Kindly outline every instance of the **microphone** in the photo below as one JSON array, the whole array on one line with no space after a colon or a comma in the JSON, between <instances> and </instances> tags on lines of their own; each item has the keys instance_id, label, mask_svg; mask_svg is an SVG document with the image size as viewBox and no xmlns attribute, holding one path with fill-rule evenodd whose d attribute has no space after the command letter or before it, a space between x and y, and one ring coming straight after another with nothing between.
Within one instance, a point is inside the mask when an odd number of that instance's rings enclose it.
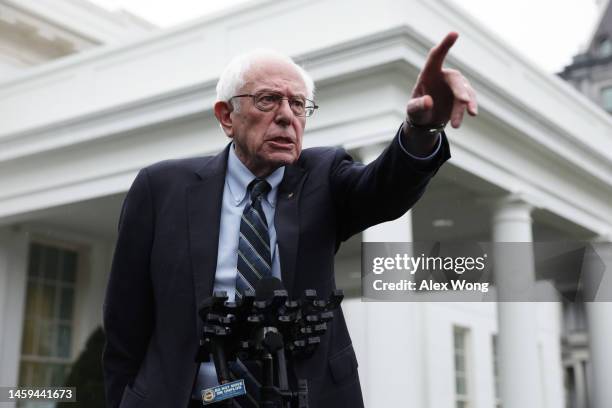
<instances>
[{"instance_id":1,"label":"microphone","mask_svg":"<svg viewBox=\"0 0 612 408\"><path fill-rule=\"evenodd\" d=\"M280 307L285 305L288 295L281 281L275 277L267 277L260 279L256 286L256 296L257 302L262 302L265 306L266 315L265 320L266 324L258 331L257 342L262 345L270 355L274 354L276 361L276 371L278 379L278 385L280 390L289 390L289 385L285 355L283 336L279 331L277 327L278 323L278 312ZM268 366L264 371L265 375L263 381L266 386L273 386L273 381L272 377L274 370Z\"/></svg>"},{"instance_id":2,"label":"microphone","mask_svg":"<svg viewBox=\"0 0 612 408\"><path fill-rule=\"evenodd\" d=\"M280 280L274 277L266 277L259 280L256 285L254 306L256 313L260 314L263 318L263 331L262 336L258 336L260 341L269 330L272 325L275 331L279 323L278 316L280 309L284 307L288 298L288 294Z\"/></svg>"},{"instance_id":3,"label":"microphone","mask_svg":"<svg viewBox=\"0 0 612 408\"><path fill-rule=\"evenodd\" d=\"M266 301L274 296L276 291L284 291L285 289L282 283L278 278L274 277L264 277L257 282L255 290L256 298L257 301Z\"/></svg>"},{"instance_id":4,"label":"microphone","mask_svg":"<svg viewBox=\"0 0 612 408\"><path fill-rule=\"evenodd\" d=\"M203 330L205 334L210 335L208 351L212 354L213 360L220 384L223 384L231 381L230 376L226 353L224 345L224 341L230 334L230 330L222 326L216 325L205 326ZM226 291L214 292L212 297L206 299L200 304L199 313L200 318L205 322L212 317L214 312L226 302L228 298ZM198 351L199 354L205 354L207 351ZM203 361L208 360L204 357Z\"/></svg>"},{"instance_id":5,"label":"microphone","mask_svg":"<svg viewBox=\"0 0 612 408\"><path fill-rule=\"evenodd\" d=\"M260 383L247 392L265 406L282 401L296 403L299 408L307 407L308 386L306 380L297 378L297 391L291 391L287 369L287 359L308 358L314 353L343 298L343 291L335 290L326 299L318 297L316 290L311 289L305 290L301 298L289 299L287 291L280 280L274 277L267 277L259 280L256 284L255 290L245 292L239 301L230 303L226 292L214 292L212 297L206 299L199 305L198 314L203 323L199 348L195 358L196 362L213 360L220 384L229 383L228 387L232 386L230 368L231 362L239 362L241 367L247 367L245 372L241 374L245 378L256 378L259 372ZM227 398L234 398L228 394Z\"/></svg>"},{"instance_id":6,"label":"microphone","mask_svg":"<svg viewBox=\"0 0 612 408\"><path fill-rule=\"evenodd\" d=\"M257 329L255 337L256 342L256 346L261 345L268 333L272 332L278 334L278 330L276 326L278 325L278 314L279 310L286 302L288 295L282 283L278 278L272 277L264 277L258 281L256 285L254 306L258 314L261 314L263 318L261 326Z\"/></svg>"},{"instance_id":7,"label":"microphone","mask_svg":"<svg viewBox=\"0 0 612 408\"><path fill-rule=\"evenodd\" d=\"M288 294L280 280L274 277L267 277L260 279L256 285L256 299L255 306L260 309L265 313L276 312L280 307L284 306L288 296Z\"/></svg>"}]
</instances>

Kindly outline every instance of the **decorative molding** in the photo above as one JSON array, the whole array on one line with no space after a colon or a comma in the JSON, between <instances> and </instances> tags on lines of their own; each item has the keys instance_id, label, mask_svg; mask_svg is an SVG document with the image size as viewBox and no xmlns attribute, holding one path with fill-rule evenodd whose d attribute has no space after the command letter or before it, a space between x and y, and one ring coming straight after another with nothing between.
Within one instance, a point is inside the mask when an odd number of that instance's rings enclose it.
<instances>
[{"instance_id":1,"label":"decorative molding","mask_svg":"<svg viewBox=\"0 0 612 408\"><path fill-rule=\"evenodd\" d=\"M23 37L27 38L33 43L40 47L62 50L65 55L97 45L97 42L69 31L39 17L31 14L21 8L16 4L3 0L0 4L0 23L3 24L17 35Z\"/></svg>"}]
</instances>

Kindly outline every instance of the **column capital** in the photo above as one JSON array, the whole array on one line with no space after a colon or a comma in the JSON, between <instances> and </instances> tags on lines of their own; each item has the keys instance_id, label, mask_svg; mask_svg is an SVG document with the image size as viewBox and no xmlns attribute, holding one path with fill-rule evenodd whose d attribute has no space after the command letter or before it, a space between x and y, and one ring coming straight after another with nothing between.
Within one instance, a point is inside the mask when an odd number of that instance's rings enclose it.
<instances>
[{"instance_id":1,"label":"column capital","mask_svg":"<svg viewBox=\"0 0 612 408\"><path fill-rule=\"evenodd\" d=\"M533 240L531 211L536 207L529 202L522 194L510 194L506 196L498 198L494 200L489 200L493 211L492 218L493 242L532 242Z\"/></svg>"},{"instance_id":2,"label":"column capital","mask_svg":"<svg viewBox=\"0 0 612 408\"><path fill-rule=\"evenodd\" d=\"M493 210L493 221L522 221L531 222L531 213L537 207L530 202L529 203L524 194L514 193L506 196L490 200L490 204Z\"/></svg>"},{"instance_id":3,"label":"column capital","mask_svg":"<svg viewBox=\"0 0 612 408\"><path fill-rule=\"evenodd\" d=\"M481 205L489 208L493 210L496 210L503 207L522 206L527 206L530 210L541 208L530 195L520 192L513 192L502 196L486 197L477 198L476 202Z\"/></svg>"}]
</instances>

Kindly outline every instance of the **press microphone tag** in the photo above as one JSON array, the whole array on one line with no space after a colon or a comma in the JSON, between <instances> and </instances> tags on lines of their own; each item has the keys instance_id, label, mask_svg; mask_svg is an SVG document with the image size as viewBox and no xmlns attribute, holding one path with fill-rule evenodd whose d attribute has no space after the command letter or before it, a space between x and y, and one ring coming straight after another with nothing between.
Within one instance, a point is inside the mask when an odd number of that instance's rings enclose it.
<instances>
[{"instance_id":1,"label":"press microphone tag","mask_svg":"<svg viewBox=\"0 0 612 408\"><path fill-rule=\"evenodd\" d=\"M203 405L213 404L214 403L231 398L237 397L246 394L245 384L243 379L238 380L202 390L202 399Z\"/></svg>"}]
</instances>

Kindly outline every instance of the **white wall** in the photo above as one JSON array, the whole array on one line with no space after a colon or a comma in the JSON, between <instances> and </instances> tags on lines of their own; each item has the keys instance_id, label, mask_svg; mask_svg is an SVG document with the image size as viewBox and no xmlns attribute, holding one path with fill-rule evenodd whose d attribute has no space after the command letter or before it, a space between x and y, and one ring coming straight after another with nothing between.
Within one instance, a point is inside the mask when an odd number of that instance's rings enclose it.
<instances>
[{"instance_id":1,"label":"white wall","mask_svg":"<svg viewBox=\"0 0 612 408\"><path fill-rule=\"evenodd\" d=\"M370 386L378 381L371 376L382 376L393 371L393 364L404 363L405 379L382 377L379 385L403 381L405 387L395 394L396 402L394 406L428 408L451 408L455 406L453 327L460 326L468 329L468 353L469 385L472 408L492 408L495 402L494 387L492 338L497 332L497 315L495 303L367 303L354 298L344 301L343 306L360 366L359 371L366 401L371 400L376 389ZM564 408L564 392L560 355L560 305L552 303L534 303L534 311L538 316L538 337L541 353L540 367L543 373L541 387L545 404L540 408ZM397 335L398 329L387 322L380 320L384 313L405 316L403 329L404 337L399 340L391 335ZM394 355L395 359L382 361L378 359ZM375 330L374 336L369 335L369 330ZM385 392L393 393L393 389L385 389ZM371 339L379 339L376 344ZM396 345L404 346L401 350Z\"/></svg>"}]
</instances>

